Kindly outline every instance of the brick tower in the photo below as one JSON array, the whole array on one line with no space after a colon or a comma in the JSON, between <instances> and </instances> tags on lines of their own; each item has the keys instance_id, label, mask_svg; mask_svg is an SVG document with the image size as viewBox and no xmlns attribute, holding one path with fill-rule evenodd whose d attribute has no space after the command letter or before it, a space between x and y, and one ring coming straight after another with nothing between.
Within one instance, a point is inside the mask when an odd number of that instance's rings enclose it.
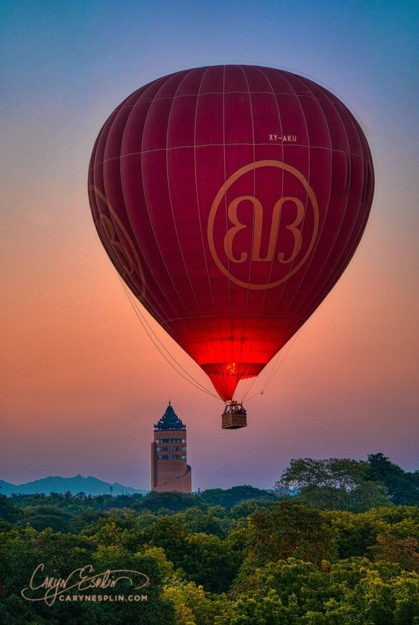
<instances>
[{"instance_id":1,"label":"brick tower","mask_svg":"<svg viewBox=\"0 0 419 625\"><path fill-rule=\"evenodd\" d=\"M191 493L191 468L187 463L187 436L186 427L176 414L170 402L169 403L164 414L154 427L154 440L151 445L151 489L160 492L176 491L186 493Z\"/></svg>"}]
</instances>

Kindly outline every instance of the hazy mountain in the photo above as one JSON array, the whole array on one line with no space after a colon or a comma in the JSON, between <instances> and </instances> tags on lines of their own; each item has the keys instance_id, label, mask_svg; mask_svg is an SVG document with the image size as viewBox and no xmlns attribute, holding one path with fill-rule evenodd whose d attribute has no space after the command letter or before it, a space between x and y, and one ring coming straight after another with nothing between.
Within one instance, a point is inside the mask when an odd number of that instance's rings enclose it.
<instances>
[{"instance_id":1,"label":"hazy mountain","mask_svg":"<svg viewBox=\"0 0 419 625\"><path fill-rule=\"evenodd\" d=\"M49 494L53 492L58 493L63 493L68 492L75 494L82 492L86 494L93 495L110 494L112 490L113 495L140 493L144 494L149 491L134 488L122 485L116 482L112 484L101 480L92 476L84 477L80 475L72 477L51 476L22 484L17 485L0 480L0 494L6 495L17 494L39 494L37 493Z\"/></svg>"}]
</instances>

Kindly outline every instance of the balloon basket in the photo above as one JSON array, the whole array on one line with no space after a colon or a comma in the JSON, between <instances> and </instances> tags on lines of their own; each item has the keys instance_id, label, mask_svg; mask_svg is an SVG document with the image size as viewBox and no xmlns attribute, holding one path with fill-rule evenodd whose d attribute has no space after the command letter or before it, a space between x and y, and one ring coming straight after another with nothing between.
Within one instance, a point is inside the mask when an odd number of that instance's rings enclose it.
<instances>
[{"instance_id":1,"label":"balloon basket","mask_svg":"<svg viewBox=\"0 0 419 625\"><path fill-rule=\"evenodd\" d=\"M226 403L225 409L222 415L222 429L238 429L247 426L247 414L245 409L241 403L235 401L231 401Z\"/></svg>"}]
</instances>

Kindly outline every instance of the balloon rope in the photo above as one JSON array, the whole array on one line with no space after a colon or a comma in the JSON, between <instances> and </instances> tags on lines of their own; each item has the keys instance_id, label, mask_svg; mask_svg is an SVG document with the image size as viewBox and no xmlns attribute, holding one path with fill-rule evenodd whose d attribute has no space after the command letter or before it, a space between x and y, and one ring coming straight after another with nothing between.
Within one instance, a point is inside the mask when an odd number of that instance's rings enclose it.
<instances>
[{"instance_id":1,"label":"balloon rope","mask_svg":"<svg viewBox=\"0 0 419 625\"><path fill-rule=\"evenodd\" d=\"M118 276L120 280L126 295L137 317L151 341L156 348L170 366L184 379L200 391L218 399L218 396L211 392L190 374L176 359L169 351L158 337L140 309L127 287L124 281Z\"/></svg>"},{"instance_id":2,"label":"balloon rope","mask_svg":"<svg viewBox=\"0 0 419 625\"><path fill-rule=\"evenodd\" d=\"M261 390L259 391L247 399L248 394L249 394L255 383L257 379L256 376L250 386L243 397L242 402L246 400L246 398L248 402L258 396L263 394L265 390L272 380L279 368L283 363L286 357L290 351L294 344L298 336L300 328L292 338L287 345L285 350L283 349L280 350L273 360L271 370Z\"/></svg>"}]
</instances>

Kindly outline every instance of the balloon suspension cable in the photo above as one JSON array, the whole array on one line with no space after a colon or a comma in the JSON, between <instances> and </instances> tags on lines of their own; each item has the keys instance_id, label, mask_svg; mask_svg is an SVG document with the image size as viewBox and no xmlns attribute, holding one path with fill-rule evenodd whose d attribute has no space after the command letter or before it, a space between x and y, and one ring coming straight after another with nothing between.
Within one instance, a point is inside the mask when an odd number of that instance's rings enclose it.
<instances>
[{"instance_id":1,"label":"balloon suspension cable","mask_svg":"<svg viewBox=\"0 0 419 625\"><path fill-rule=\"evenodd\" d=\"M169 351L156 334L144 315L139 305L134 298L125 283L120 276L118 276L127 297L139 321L153 344L169 365L185 380L200 391L218 399L218 396L210 391L190 374L176 359Z\"/></svg>"},{"instance_id":2,"label":"balloon suspension cable","mask_svg":"<svg viewBox=\"0 0 419 625\"><path fill-rule=\"evenodd\" d=\"M275 357L272 362L272 366L270 367L270 371L266 380L263 385L261 390L247 398L255 383L258 378L257 377L253 378L252 382L241 400L241 404L246 400L247 403L259 395L263 395L267 387L271 382L273 378L282 364L293 346L300 332L300 328L292 338L286 346L286 348L281 349Z\"/></svg>"}]
</instances>

